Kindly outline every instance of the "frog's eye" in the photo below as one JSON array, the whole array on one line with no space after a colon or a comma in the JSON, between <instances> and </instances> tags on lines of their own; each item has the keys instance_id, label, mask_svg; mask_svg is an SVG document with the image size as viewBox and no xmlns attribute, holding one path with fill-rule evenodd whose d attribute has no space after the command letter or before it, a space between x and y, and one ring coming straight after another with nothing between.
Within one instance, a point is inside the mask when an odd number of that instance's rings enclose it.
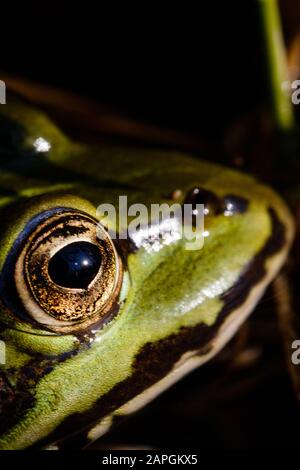
<instances>
[{"instance_id":1,"label":"frog's eye","mask_svg":"<svg viewBox=\"0 0 300 470\"><path fill-rule=\"evenodd\" d=\"M31 220L29 229L34 225L33 230L29 230L19 251L14 264L13 274L16 293L28 316L36 322L56 331L69 331L95 322L102 321L106 319L119 293L121 281L121 268L120 261L112 241L107 233L101 226L98 221L87 214L77 211L62 209L37 222Z\"/></svg>"}]
</instances>

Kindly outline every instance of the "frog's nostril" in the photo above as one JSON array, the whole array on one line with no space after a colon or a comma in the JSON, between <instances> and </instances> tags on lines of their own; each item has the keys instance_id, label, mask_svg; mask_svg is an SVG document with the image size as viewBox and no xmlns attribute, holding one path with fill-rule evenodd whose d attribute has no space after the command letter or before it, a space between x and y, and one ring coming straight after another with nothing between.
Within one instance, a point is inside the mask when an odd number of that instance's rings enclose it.
<instances>
[{"instance_id":1,"label":"frog's nostril","mask_svg":"<svg viewBox=\"0 0 300 470\"><path fill-rule=\"evenodd\" d=\"M228 216L233 215L239 213L243 213L247 211L249 203L248 200L240 196L233 195L229 194L230 195L226 195L223 199L223 212L225 216Z\"/></svg>"},{"instance_id":2,"label":"frog's nostril","mask_svg":"<svg viewBox=\"0 0 300 470\"><path fill-rule=\"evenodd\" d=\"M192 211L196 209L196 204L204 204L204 215L209 216L221 215L230 216L243 213L247 211L248 209L249 202L246 198L232 194L228 194L221 199L213 192L209 190L202 188L196 187L189 191L184 201L184 204L192 204Z\"/></svg>"},{"instance_id":3,"label":"frog's nostril","mask_svg":"<svg viewBox=\"0 0 300 470\"><path fill-rule=\"evenodd\" d=\"M219 198L211 191L201 188L195 187L188 193L185 199L184 204L191 204L193 209L198 204L204 204L204 215L215 215L220 213L222 208L221 202Z\"/></svg>"}]
</instances>

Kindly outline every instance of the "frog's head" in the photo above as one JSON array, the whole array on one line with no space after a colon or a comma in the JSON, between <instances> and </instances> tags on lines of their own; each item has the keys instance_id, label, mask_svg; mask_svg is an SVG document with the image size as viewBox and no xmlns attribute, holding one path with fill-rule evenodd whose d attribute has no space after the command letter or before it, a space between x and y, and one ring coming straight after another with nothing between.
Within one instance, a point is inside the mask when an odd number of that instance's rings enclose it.
<instances>
[{"instance_id":1,"label":"frog's head","mask_svg":"<svg viewBox=\"0 0 300 470\"><path fill-rule=\"evenodd\" d=\"M95 148L71 143L45 116L23 104L16 103L1 107L0 156L0 247L1 348L6 361L1 366L0 386L2 415L0 446L4 449L17 449L39 444L54 443L57 447L70 446L72 436L83 445L103 434L113 423L114 418L136 410L190 370L213 357L232 336L251 311L285 259L292 237L292 223L288 210L276 194L250 177L225 168L176 153L154 151ZM96 208L103 203L112 204L118 213L119 195L128 196L127 204L142 203L149 209L152 203L203 203L205 207L204 247L196 250L187 249L185 241L176 235L170 218L164 226L166 237L141 222L137 237L113 240L107 228L115 228L111 219L104 219ZM128 218L120 224L119 232L127 233Z\"/></svg>"}]
</instances>

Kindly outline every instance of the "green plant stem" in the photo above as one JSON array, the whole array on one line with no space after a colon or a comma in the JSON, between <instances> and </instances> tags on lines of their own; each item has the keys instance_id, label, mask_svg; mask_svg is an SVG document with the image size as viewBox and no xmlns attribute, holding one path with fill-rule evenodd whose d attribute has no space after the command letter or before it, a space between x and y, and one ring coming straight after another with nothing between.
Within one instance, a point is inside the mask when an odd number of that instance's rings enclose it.
<instances>
[{"instance_id":1,"label":"green plant stem","mask_svg":"<svg viewBox=\"0 0 300 470\"><path fill-rule=\"evenodd\" d=\"M295 121L292 102L290 96L286 89L289 83L288 69L280 15L279 8L277 0L257 0L261 14L263 31L266 49L267 66L268 72L273 112L273 117L276 128L284 133L294 130L295 125Z\"/></svg>"}]
</instances>

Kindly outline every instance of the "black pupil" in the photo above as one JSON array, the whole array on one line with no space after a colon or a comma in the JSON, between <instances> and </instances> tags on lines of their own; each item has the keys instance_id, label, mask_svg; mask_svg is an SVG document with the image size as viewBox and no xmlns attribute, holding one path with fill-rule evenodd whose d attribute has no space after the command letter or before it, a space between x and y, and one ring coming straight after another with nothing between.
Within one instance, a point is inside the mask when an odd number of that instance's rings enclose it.
<instances>
[{"instance_id":1,"label":"black pupil","mask_svg":"<svg viewBox=\"0 0 300 470\"><path fill-rule=\"evenodd\" d=\"M99 270L101 263L101 256L99 248L93 243L83 241L71 243L60 250L50 259L48 266L49 275L53 282L60 286L68 288L79 288L86 289L90 283L95 277Z\"/></svg>"}]
</instances>

